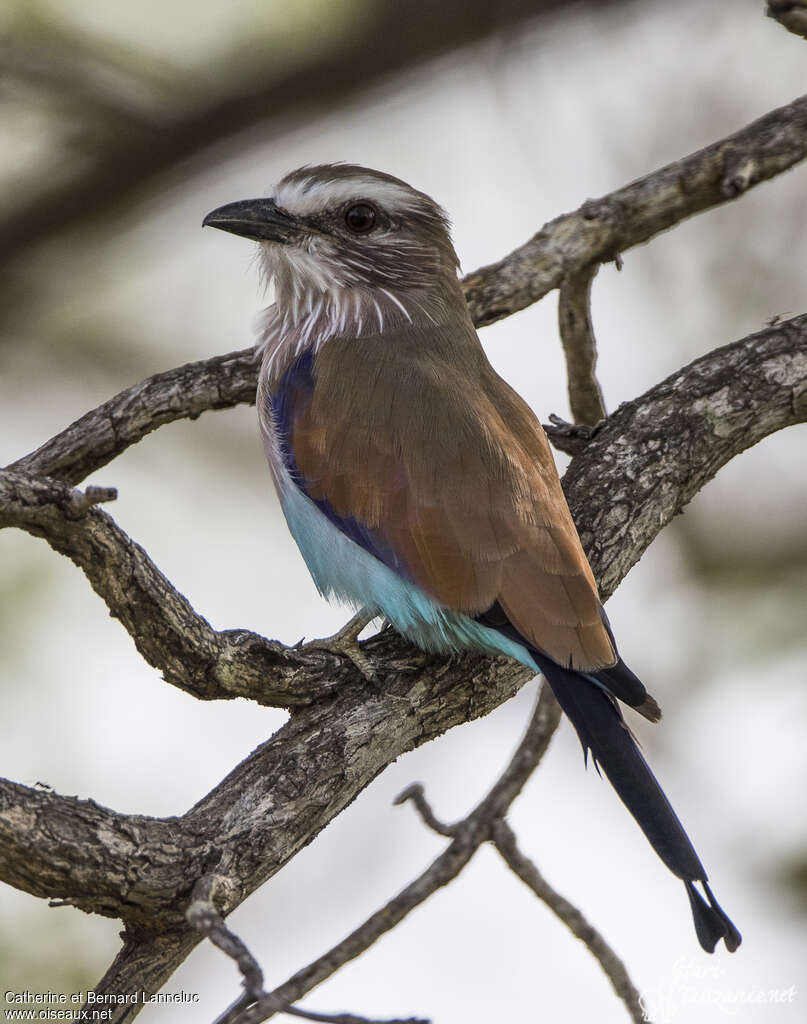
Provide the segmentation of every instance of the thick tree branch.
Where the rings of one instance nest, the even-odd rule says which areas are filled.
[[[477,325],[489,324],[530,305],[561,284],[565,276],[591,264],[612,261],[628,249],[645,242],[685,218],[738,197],[753,186],[786,170],[807,157],[807,95],[771,112],[741,130],[681,160],[676,161],[600,199],[586,201],[577,211],[561,216],[546,224],[533,238],[499,262],[482,268],[464,279],[466,298]]]
[[[200,940],[197,931],[188,927],[183,921],[183,926],[176,929],[157,930],[128,925],[122,935],[123,943],[115,959],[99,984],[93,990],[95,994],[114,996],[124,993],[140,992],[155,993],[159,991],[176,968],[185,961]],[[128,1024],[135,1019],[143,1008],[141,1003],[114,1006],[111,1021],[115,1024]]]
[[[55,897],[88,912],[149,922],[154,912],[163,913],[165,903],[183,883],[181,864],[176,864],[177,844],[172,821],[115,813],[89,800],[63,796],[0,779],[0,880],[38,897]],[[132,866],[137,863],[161,866],[162,882],[140,890]]]

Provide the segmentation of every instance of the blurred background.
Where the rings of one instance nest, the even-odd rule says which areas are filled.
[[[142,0],[138,5],[85,0],[3,0],[0,26],[0,466],[31,450],[86,410],[155,371],[248,345],[261,297],[248,243],[199,227],[214,206],[266,192],[281,175],[302,163],[347,160],[390,171],[437,198],[451,214],[465,272],[503,256],[554,216],[715,140],[806,91],[807,44],[764,17],[761,0],[652,2],[293,0]],[[783,1024],[805,1019],[807,944],[807,688],[807,427],[778,434],[732,462],[657,540],[608,605],[622,649],[666,710],[660,729],[631,721],[746,941],[734,957],[701,955],[682,890],[661,865],[606,783],[584,770],[577,740],[565,722],[511,817],[524,849],[559,890],[580,906],[621,956],[662,1020],[714,1021],[716,1002],[742,1020]],[[181,814],[284,721],[284,714],[243,702],[200,703],[162,683],[73,566],[28,534],[0,532],[0,773],[93,799],[123,812]],[[91,479],[121,491],[111,512],[215,627],[248,627],[288,642],[332,632],[348,615],[319,599],[279,513],[249,407],[163,427]],[[626,254],[623,272],[604,267],[593,285],[601,380],[610,410],[699,355],[807,307],[807,167],[803,166]],[[429,1016],[438,1023],[525,1019],[622,1021],[626,1015],[590,955],[485,849],[459,879],[304,1002],[323,1012]],[[535,700],[535,683],[497,712],[397,761],[313,843],[229,919],[260,960],[270,987],[327,949],[423,869],[444,844],[392,798],[419,778],[442,818],[455,819],[471,808],[507,761]],[[77,991],[96,983],[118,948],[118,923],[47,905],[0,884],[0,988]],[[554,292],[541,303],[481,332],[490,359],[541,416],[568,414]],[[198,992],[201,1003],[148,1010],[141,1019],[160,1024],[210,1020],[237,995],[239,980],[232,963],[205,943],[168,983],[167,990]],[[797,987],[793,1002],[744,1004],[742,994]]]

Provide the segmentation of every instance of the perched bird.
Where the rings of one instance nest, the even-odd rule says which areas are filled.
[[[467,310],[445,213],[431,198],[391,175],[352,164],[301,167],[281,179],[272,197],[235,202],[210,212],[203,223],[258,241],[265,274],[275,282],[276,302],[264,312],[261,330],[263,349],[257,404],[266,453],[286,520],[320,592],[349,602],[361,611],[333,641],[358,659],[358,631],[379,615],[421,648],[432,651],[476,650],[508,655],[544,674],[585,748],[603,770],[666,866],[685,883],[700,944],[711,953],[721,938],[731,952],[741,943],[739,932],[715,900],[704,869],[686,833],[623,720],[618,700],[655,722],[660,716],[658,705],[620,657],[565,498],[544,431],[533,412],[489,364]]]

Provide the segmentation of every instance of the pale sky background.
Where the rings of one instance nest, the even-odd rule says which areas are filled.
[[[204,214],[222,203],[263,193],[284,173],[302,163],[347,160],[390,171],[435,197],[449,211],[464,271],[499,258],[553,217],[727,134],[806,90],[807,45],[764,17],[758,1],[687,0],[581,12],[482,45],[403,77],[337,113],[219,161],[72,253],[40,257],[37,308],[0,346],[0,466],[28,451],[88,409],[151,372],[247,345],[261,300],[249,243],[200,227]],[[800,426],[769,439],[725,468],[634,568],[607,607],[622,650],[666,710],[661,727],[630,721],[712,877],[715,893],[745,936],[737,955],[700,953],[682,886],[662,866],[606,782],[584,770],[578,742],[567,722],[510,816],[521,845],[553,885],[579,906],[623,958],[641,991],[668,993],[664,1020],[703,1024],[721,1018],[708,999],[728,1002],[746,990],[798,988],[792,1004],[731,1006],[732,1020],[778,1024],[802,1021],[807,1013],[805,907],[776,877],[786,861],[807,849],[804,794],[807,775],[807,604],[804,575],[807,428]],[[142,660],[76,568],[30,535],[0,532],[0,773],[90,798],[121,811],[165,816],[184,812],[284,721],[285,714],[241,701],[202,703],[166,685]],[[348,615],[319,599],[282,519],[263,460],[252,409],[241,408],[161,428],[89,481],[120,488],[111,514],[216,628],[247,627],[288,642],[332,632]],[[483,849],[458,879],[302,1003],[321,1012],[430,1017],[438,1024],[487,1024],[490,1019],[623,1022],[626,1013],[588,952],[523,887],[491,850]],[[594,285],[593,312],[600,350],[600,378],[610,410],[709,349],[755,332],[772,316],[805,311],[807,170],[804,166],[625,255],[624,270],[603,267]],[[305,850],[228,919],[258,958],[270,987],[330,947],[419,873],[445,844],[392,799],[411,781],[422,780],[439,816],[455,820],[483,795],[509,757],[531,711],[533,684],[495,713],[399,759]],[[86,987],[99,978],[117,950],[118,922],[59,909],[0,885],[0,990]],[[243,28],[255,14],[252,3],[72,5],[65,0],[47,6],[104,33],[199,66],[223,25]],[[553,295],[480,334],[490,359],[542,417],[568,411]],[[203,943],[165,987],[200,993],[200,1005],[144,1011],[144,1024],[211,1021],[239,992],[238,972],[222,954]],[[720,573],[697,574],[692,551],[704,549],[721,565]],[[285,5],[268,4],[281,22]]]

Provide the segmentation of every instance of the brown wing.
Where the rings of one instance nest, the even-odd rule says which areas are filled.
[[[449,338],[433,329],[415,336],[411,330],[400,338],[334,340],[325,345],[315,361],[316,384],[312,398],[294,418],[292,445],[297,466],[312,497],[327,500],[337,516],[352,517],[381,536],[412,578],[432,597],[451,608],[472,614],[487,610],[497,599],[512,623],[525,638],[561,664],[592,670],[615,663],[615,652],[600,617],[597,588],[566,503],[545,434],[531,410],[490,367],[477,340]]]

